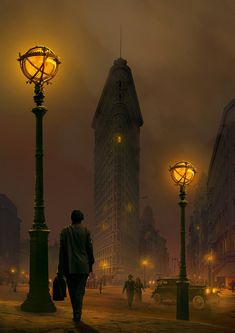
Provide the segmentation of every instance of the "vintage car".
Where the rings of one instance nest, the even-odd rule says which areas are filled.
[[[219,301],[218,289],[214,288],[209,288],[204,285],[194,285],[189,282],[189,300],[192,304],[195,309],[203,309],[207,303],[218,303]],[[176,282],[180,279],[177,277],[172,278],[161,278],[156,281],[156,286],[151,296],[156,304],[160,304],[167,301],[176,301],[177,293],[177,286]]]

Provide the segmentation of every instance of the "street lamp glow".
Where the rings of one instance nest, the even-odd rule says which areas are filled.
[[[185,161],[181,161],[177,163],[169,169],[172,178],[176,185],[180,185],[184,186],[185,185],[189,185],[192,181],[196,172],[196,170],[190,162]]]
[[[42,85],[46,82],[48,82],[56,75],[60,61],[58,57],[54,54],[52,50],[44,46],[37,46],[29,50],[23,55],[19,54],[19,59],[21,68],[24,75],[28,78],[30,83],[34,83],[37,84]]]
[[[142,261],[142,265],[145,266],[149,265],[148,264],[148,260],[146,259]]]
[[[213,255],[211,254],[209,254],[206,259],[207,259],[208,263],[211,263],[214,259]]]

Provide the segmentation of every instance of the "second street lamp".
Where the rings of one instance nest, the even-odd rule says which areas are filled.
[[[145,259],[142,261],[143,271],[143,280],[144,288],[146,288],[146,266],[148,265],[148,261],[149,260]]]
[[[206,258],[208,265],[208,283],[209,287],[212,287],[213,286],[212,273],[212,264],[214,257],[213,259],[212,249],[209,254],[206,257]]]
[[[35,94],[34,99],[36,106],[32,110],[36,118],[36,142],[35,165],[36,176],[35,189],[34,222],[29,232],[30,236],[30,271],[29,292],[26,299],[21,307],[22,310],[32,312],[52,312],[56,311],[55,306],[51,299],[49,291],[48,270],[48,238],[49,230],[45,222],[44,209],[43,182],[43,117],[47,111],[46,107],[42,105],[44,97],[43,90],[44,83],[48,83],[56,74],[60,62],[57,56],[49,48],[42,46],[36,46],[19,57],[20,65],[23,73],[28,79],[28,83],[35,83]]]
[[[185,199],[186,195],[185,190],[185,186],[191,183],[196,172],[196,171],[192,164],[186,161],[180,161],[170,168],[171,176],[176,185],[180,186],[180,191],[179,195],[180,199],[179,201],[179,205],[181,209],[181,227],[180,250],[180,268],[179,281],[177,281],[177,301],[176,318],[183,320],[189,320],[189,302],[188,291],[189,283],[187,277],[186,269],[185,250],[185,209],[187,202]]]

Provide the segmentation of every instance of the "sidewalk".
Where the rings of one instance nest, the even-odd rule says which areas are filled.
[[[192,333],[227,333],[235,332],[235,328],[233,330],[211,325],[190,322],[171,320],[167,320],[159,318],[155,319],[143,316],[137,317],[132,315],[130,309],[125,317],[117,312],[111,314],[106,311],[97,311],[85,309],[82,318],[83,322],[76,326],[71,319],[71,308],[65,303],[56,302],[57,309],[57,313],[47,314],[35,314],[23,312],[20,309],[21,302],[13,300],[9,300],[7,301],[0,301],[0,332],[11,333],[22,333],[26,332],[41,333],[83,333],[87,332],[96,333],[115,333],[119,332],[128,333],[153,333],[157,332],[166,333],[170,332],[175,333],[189,332]]]
[[[233,291],[230,289],[221,289],[220,294],[221,295],[223,295],[231,297],[235,297],[235,291]]]

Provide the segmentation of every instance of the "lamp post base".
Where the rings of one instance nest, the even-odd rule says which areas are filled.
[[[176,315],[176,319],[183,320],[189,320],[189,303],[188,290],[189,284],[188,280],[180,280],[178,281],[177,282],[177,304]]]
[[[51,312],[55,312],[56,308],[54,304],[51,299],[49,291],[48,266],[48,238],[49,230],[45,228],[41,229],[32,228],[29,232],[30,234],[30,273],[29,292],[26,299],[21,306],[21,310],[29,312],[44,312],[46,313]]]
[[[43,313],[47,313],[56,312],[56,308],[50,297],[50,295],[41,295],[37,297],[38,296],[31,296],[29,293],[27,297],[27,298],[21,306],[21,310],[25,311],[26,312]]]

